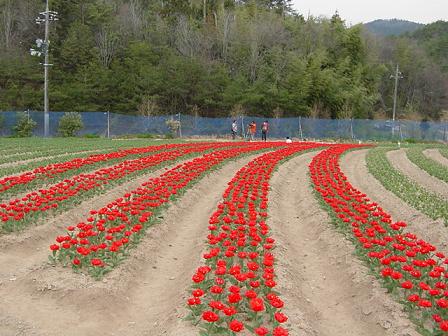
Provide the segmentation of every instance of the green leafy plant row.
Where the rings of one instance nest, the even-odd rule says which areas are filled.
[[[430,147],[419,146],[414,147],[407,148],[407,155],[408,159],[420,168],[425,171],[429,174],[443,181],[448,182],[448,167],[445,166],[429,158],[423,154],[423,150],[424,150]]]
[[[367,166],[370,173],[388,190],[392,192],[404,201],[416,209],[424,213],[433,219],[443,219],[445,225],[448,225],[448,203],[435,194],[428,191],[420,186],[417,185],[407,177],[399,172],[391,165],[386,156],[386,152],[395,149],[391,147],[379,147],[370,150],[367,156]]]

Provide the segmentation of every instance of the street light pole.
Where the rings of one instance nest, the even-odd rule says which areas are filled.
[[[49,109],[48,88],[48,84],[49,50],[49,23],[50,19],[49,14],[50,16],[49,9],[49,0],[46,0],[45,21],[45,36],[44,41],[46,48],[45,47],[44,66],[44,137],[49,137]]]
[[[36,19],[36,23],[40,25],[44,23],[45,27],[45,33],[44,40],[40,39],[36,40],[37,49],[30,48],[31,55],[41,57],[43,53],[44,59],[44,64],[40,63],[44,66],[44,136],[47,137],[49,136],[49,97],[48,92],[49,68],[52,64],[49,64],[49,34],[50,22],[58,20],[57,14],[59,13],[49,10],[49,0],[46,0],[46,7],[44,12],[39,13],[39,15]]]

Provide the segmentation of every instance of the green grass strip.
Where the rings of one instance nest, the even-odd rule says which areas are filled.
[[[448,146],[443,146],[445,147],[439,148],[439,150],[440,154],[446,158],[448,159]]]
[[[448,168],[442,164],[431,159],[424,155],[423,152],[426,149],[430,149],[431,147],[414,146],[416,147],[411,147],[406,150],[407,158],[421,169],[425,171],[429,174],[443,181],[448,182]]]
[[[434,220],[439,219],[443,219],[445,225],[448,225],[448,203],[435,194],[430,192],[418,185],[393,167],[388,160],[386,156],[387,152],[396,148],[390,147],[378,147],[369,151],[367,158],[367,166],[370,173],[388,190],[392,192],[411,206],[427,215]]]

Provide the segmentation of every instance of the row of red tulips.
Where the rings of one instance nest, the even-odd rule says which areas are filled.
[[[205,151],[213,150],[225,147],[232,147],[236,144],[220,143],[203,143],[194,145],[174,147],[169,150],[132,160],[128,160],[116,165],[109,167],[100,169],[88,174],[80,174],[64,180],[45,189],[41,189],[29,193],[19,199],[13,199],[5,203],[0,203],[0,218],[3,223],[3,228],[10,231],[23,227],[45,215],[51,210],[65,211],[74,204],[79,204],[82,199],[94,193],[99,193],[103,192],[107,185],[115,183],[131,176],[144,172],[148,169],[173,161],[188,155],[197,155]]]
[[[141,155],[158,151],[162,151],[174,149],[184,146],[191,146],[187,144],[173,144],[169,145],[153,146],[139,148],[135,148],[116,151],[108,153],[96,154],[83,158],[77,158],[64,162],[53,163],[33,169],[35,170],[25,172],[19,175],[3,177],[0,181],[0,194],[15,187],[21,185],[26,185],[35,180],[49,180],[68,171],[74,170],[78,170],[82,167],[92,165],[99,162],[105,162],[136,155]]]
[[[288,331],[283,325],[289,318],[281,312],[284,304],[276,291],[275,257],[273,253],[275,242],[270,233],[270,227],[266,224],[269,183],[272,172],[281,161],[301,151],[317,147],[317,144],[296,144],[258,157],[239,170],[232,180],[228,183],[228,187],[223,194],[223,199],[209,220],[208,250],[204,255],[205,265],[199,267],[193,276],[193,290],[187,304],[192,311],[189,317],[195,325],[199,324],[203,335],[217,335],[232,334],[247,331],[257,335],[288,335]]]
[[[86,269],[92,276],[99,278],[109,271],[125,258],[129,248],[139,242],[143,235],[146,228],[152,224],[163,207],[173,200],[209,171],[225,161],[251,152],[279,147],[283,145],[279,143],[255,143],[244,146],[218,150],[224,144],[214,144],[210,147],[218,149],[168,170],[158,177],[149,179],[138,188],[126,194],[98,210],[92,210],[86,221],[68,227],[66,235],[56,237],[56,244],[51,245],[52,254],[51,259],[57,260],[66,265],[70,263],[75,270]],[[203,146],[198,150],[203,151],[208,147]]]
[[[448,335],[448,258],[429,243],[419,238],[415,234],[403,231],[407,224],[403,222],[394,222],[389,214],[382,209],[377,203],[373,202],[364,194],[353,187],[339,167],[338,160],[343,153],[358,146],[342,145],[329,149],[316,156],[310,166],[310,173],[315,188],[321,195],[326,207],[340,227],[351,233],[359,254],[378,275],[388,290],[400,300],[420,329],[429,335]]]

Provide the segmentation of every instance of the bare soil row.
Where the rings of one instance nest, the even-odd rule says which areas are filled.
[[[107,194],[85,202],[81,206],[42,225],[31,228],[24,232],[1,237],[0,242],[0,335],[66,336],[77,335],[152,335],[197,335],[197,330],[181,319],[186,314],[185,303],[191,283],[192,272],[199,265],[207,234],[208,220],[220,199],[223,191],[237,170],[248,162],[253,156],[232,161],[200,181],[177,202],[170,207],[159,223],[149,229],[145,238],[125,262],[99,282],[83,274],[76,274],[70,268],[54,267],[47,263],[48,246],[57,235],[64,232],[64,228],[86,218],[89,210],[101,207],[161,171],[155,172],[113,189]],[[279,245],[275,252],[278,260],[279,290],[286,303],[286,313],[290,316],[291,335],[323,336],[346,335],[417,335],[400,306],[389,297],[353,254],[354,248],[334,227],[316,199],[311,187],[308,175],[308,165],[315,153],[308,153],[289,160],[277,170],[272,179],[269,206],[269,221]],[[365,151],[355,151],[344,157],[343,168],[354,185],[388,208],[394,217],[423,226],[433,224],[441,227],[411,209],[400,210],[407,205],[382,188],[377,181],[369,175],[365,166]],[[436,237],[435,231],[427,239]],[[443,244],[439,235],[438,244]]]

